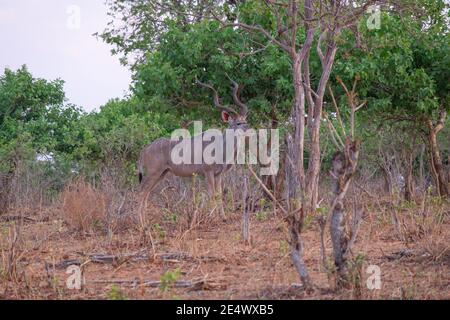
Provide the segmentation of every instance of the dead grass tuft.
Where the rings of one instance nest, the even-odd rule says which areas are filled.
[[[93,232],[105,225],[106,219],[106,207],[105,198],[103,194],[96,190],[88,183],[82,180],[75,180],[67,185],[61,195],[62,206],[61,211],[62,218],[69,226],[69,227],[81,232]]]

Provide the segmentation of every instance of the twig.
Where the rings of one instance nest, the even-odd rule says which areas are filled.
[[[270,191],[259,178],[250,166],[248,168],[251,173],[255,178],[269,197],[270,197],[272,201],[276,202],[285,215],[287,215],[287,211],[284,208],[276,199]]]

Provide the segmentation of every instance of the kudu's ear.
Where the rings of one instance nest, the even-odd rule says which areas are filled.
[[[228,112],[224,111],[222,111],[221,114],[222,121],[227,123],[228,121],[229,123],[230,114]]]

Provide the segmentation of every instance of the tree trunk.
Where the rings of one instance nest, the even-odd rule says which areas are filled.
[[[349,239],[345,232],[344,205],[344,199],[351,181],[356,169],[359,153],[359,143],[356,141],[350,141],[348,138],[345,145],[345,151],[339,151],[335,153],[332,159],[332,167],[333,189],[335,196],[331,208],[331,217],[330,230],[333,247],[334,260],[337,271],[337,283],[339,287],[348,285],[348,273],[347,258],[351,245],[355,240]],[[353,233],[352,238],[357,236]]]
[[[12,187],[19,163],[19,159],[12,159],[12,165],[8,172],[4,175],[0,175],[0,214],[8,210],[12,201],[11,200]]]
[[[389,196],[392,196],[393,194],[393,184],[390,173],[388,171],[384,166],[380,165],[380,169],[381,168],[384,181],[384,187],[386,194],[387,192]]]
[[[413,168],[413,164],[414,156],[412,151],[409,155],[405,155],[404,159],[405,163],[405,170],[404,174],[405,182],[404,196],[406,201],[412,201],[414,197],[414,189]]]
[[[295,54],[294,59],[293,72],[295,96],[294,101],[294,107],[291,116],[294,122],[294,131],[293,148],[288,156],[291,157],[292,167],[294,175],[298,177],[298,184],[291,186],[291,196],[294,198],[303,200],[303,194],[305,190],[304,155],[305,118],[305,95],[301,77],[301,66],[302,62],[299,54]]]
[[[319,181],[318,177],[320,173],[320,158],[321,154],[320,149],[320,124],[316,124],[314,123],[311,132],[310,130],[309,151],[309,161],[307,175],[307,184],[306,189],[305,196],[307,203],[307,212],[312,213],[315,211],[318,200],[318,185]],[[319,121],[320,123],[320,119],[314,119],[314,122]],[[318,107],[316,104],[316,108]]]
[[[424,158],[426,147],[424,144],[422,144],[420,149],[419,164],[419,180],[420,190],[424,189],[425,183],[425,173],[424,162]]]
[[[311,284],[306,265],[303,260],[303,242],[301,236],[304,216],[303,213],[303,196],[305,183],[303,162],[304,144],[304,127],[305,97],[301,79],[301,58],[299,54],[295,54],[293,58],[293,72],[295,97],[290,119],[293,126],[293,135],[287,131],[285,139],[287,149],[286,153],[285,170],[286,195],[288,213],[286,220],[289,225],[290,235],[289,242],[292,261],[302,282],[303,286],[307,289],[311,288]]]
[[[306,183],[305,197],[307,213],[314,213],[318,202],[318,190],[320,171],[321,152],[320,147],[320,131],[324,96],[326,87],[330,77],[337,49],[334,40],[330,40],[327,44],[327,48],[322,67],[322,72],[318,87],[316,98],[308,97],[309,104],[308,117],[311,118],[308,125],[309,139],[309,160]],[[309,65],[304,72],[309,73]],[[309,62],[309,55],[304,63]],[[309,79],[308,73],[305,77]],[[310,86],[309,81],[305,83]]]
[[[273,192],[273,196],[279,201],[282,197],[282,192],[284,181],[285,174],[284,165],[285,165],[284,160],[286,152],[280,150],[279,170],[276,175],[267,175],[262,177],[262,180],[267,189]],[[275,105],[272,105],[271,122],[271,129],[278,129],[278,119],[276,113],[276,109]],[[267,143],[267,147],[270,155],[272,151],[271,147],[272,143],[272,136],[269,136]]]
[[[246,173],[243,178],[244,178],[244,185],[242,205],[243,209],[242,224],[243,239],[245,244],[250,244],[250,228],[249,223],[250,225],[249,218],[249,210],[247,207],[248,184],[248,179]]]
[[[306,265],[303,260],[303,241],[300,236],[303,225],[303,212],[300,208],[301,212],[299,218],[295,215],[289,216],[288,220],[290,232],[290,242],[289,240],[290,247],[291,259],[302,282],[303,286],[307,289],[311,288],[311,283],[310,279]]]
[[[429,141],[430,159],[430,167],[433,172],[434,170],[434,176],[436,184],[437,191],[439,196],[446,197],[450,197],[450,187],[446,175],[444,171],[443,163],[440,150],[437,141],[437,134],[443,129],[446,116],[446,111],[441,111],[439,120],[437,124],[433,125],[432,121],[428,119],[428,127],[429,131],[428,136]]]
[[[8,202],[9,186],[10,185],[9,180],[7,175],[0,175],[0,214],[6,211],[8,206]]]

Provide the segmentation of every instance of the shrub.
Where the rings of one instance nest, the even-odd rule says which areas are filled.
[[[80,179],[78,179],[68,184],[65,188],[61,195],[62,203],[62,218],[70,227],[83,232],[90,232],[94,231],[100,227],[105,225],[106,219],[106,209],[105,198],[103,194],[97,191],[88,183]]]

